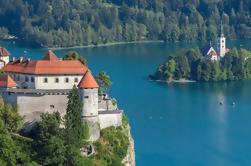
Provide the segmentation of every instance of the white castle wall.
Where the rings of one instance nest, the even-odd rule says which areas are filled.
[[[43,95],[34,93],[28,94],[11,93],[6,89],[0,89],[0,94],[4,99],[5,103],[11,104],[15,106],[18,106],[19,114],[24,117],[26,128],[28,131],[32,128],[36,121],[40,120],[40,115],[43,113],[50,112],[48,113],[59,112],[63,117],[66,112],[68,97],[67,99],[67,94],[45,94]],[[83,117],[83,121],[87,123],[89,127],[90,131],[90,141],[95,141],[99,138],[100,134],[100,129],[102,129],[113,126],[117,127],[122,124],[122,114],[119,110],[109,111],[102,111],[98,112],[98,98],[97,94],[99,89],[86,89],[83,94],[84,100]],[[80,92],[84,92],[81,89]]]
[[[75,85],[77,86],[81,80],[83,76],[81,75],[56,75],[58,76],[50,75],[39,75],[21,74],[14,74],[15,73],[11,74],[11,76],[15,81],[16,82],[18,87],[23,89],[24,85],[28,85],[27,86],[26,88],[33,89],[73,89],[71,88]],[[45,78],[47,78],[48,82],[44,82]],[[56,78],[58,78],[59,82],[56,82]],[[28,81],[26,81],[26,76],[28,79]],[[32,83],[32,79],[33,77],[34,81]],[[68,79],[68,82],[66,82],[66,79]],[[77,79],[77,82],[75,82],[75,79]]]
[[[65,75],[61,75],[57,76],[37,76],[36,79],[36,89],[73,89],[71,88],[75,85],[77,86],[81,80],[83,76],[84,75],[69,75],[63,76]],[[48,79],[48,83],[46,83],[44,82],[44,78],[46,78]],[[59,79],[59,81],[58,83],[54,80],[57,78]],[[67,77],[69,80],[69,82],[66,82]],[[79,81],[75,82],[75,80],[76,79]]]
[[[99,117],[100,129],[104,129],[112,126],[117,127],[122,125],[122,113],[115,113],[113,114],[99,114]]]

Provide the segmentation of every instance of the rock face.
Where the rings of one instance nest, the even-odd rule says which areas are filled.
[[[134,166],[136,165],[135,158],[135,152],[134,145],[134,141],[131,134],[130,130],[130,126],[128,124],[128,132],[129,146],[128,148],[126,157],[123,159],[122,164],[124,164],[126,166]]]

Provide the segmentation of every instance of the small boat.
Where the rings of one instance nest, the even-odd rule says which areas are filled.
[[[219,102],[219,105],[223,105],[223,102]]]

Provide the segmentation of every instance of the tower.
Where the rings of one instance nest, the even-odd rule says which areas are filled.
[[[226,52],[226,39],[224,35],[222,22],[221,24],[220,33],[218,38],[217,39],[217,49],[218,55],[222,58],[225,56]]]
[[[87,70],[87,71],[84,75],[78,86],[83,104],[82,112],[83,122],[87,124],[89,128],[89,141],[96,141],[100,136],[100,129],[98,113],[98,87],[99,87],[96,81],[93,76],[89,70]]]
[[[0,47],[0,68],[4,67],[5,65],[9,63],[9,60],[10,54],[7,49],[6,49],[2,47]]]

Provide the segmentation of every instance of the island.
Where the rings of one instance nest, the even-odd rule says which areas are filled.
[[[0,165],[24,165],[32,166],[43,165],[48,166],[52,165],[71,166],[96,165],[124,165],[135,166],[135,161],[134,146],[133,139],[130,133],[130,126],[128,120],[123,110],[119,109],[117,100],[109,96],[107,92],[111,83],[110,78],[105,72],[101,72],[94,77],[85,60],[76,52],[70,52],[63,58],[58,58],[54,52],[50,50],[39,60],[26,59],[22,57],[10,59],[10,54],[8,50],[4,48],[0,48],[0,56],[2,67],[0,78],[0,135],[1,139],[0,148]]]
[[[221,31],[218,37],[217,42],[217,50],[212,46],[211,42],[200,49],[196,48],[185,50],[179,51],[173,56],[168,56],[167,60],[162,64],[158,67],[155,73],[149,76],[150,80],[165,82],[178,82],[213,81],[211,82],[220,81],[245,80],[251,79],[251,52],[245,49],[241,48],[236,48],[228,49],[226,46],[226,38],[223,32],[223,28],[221,28]]]

